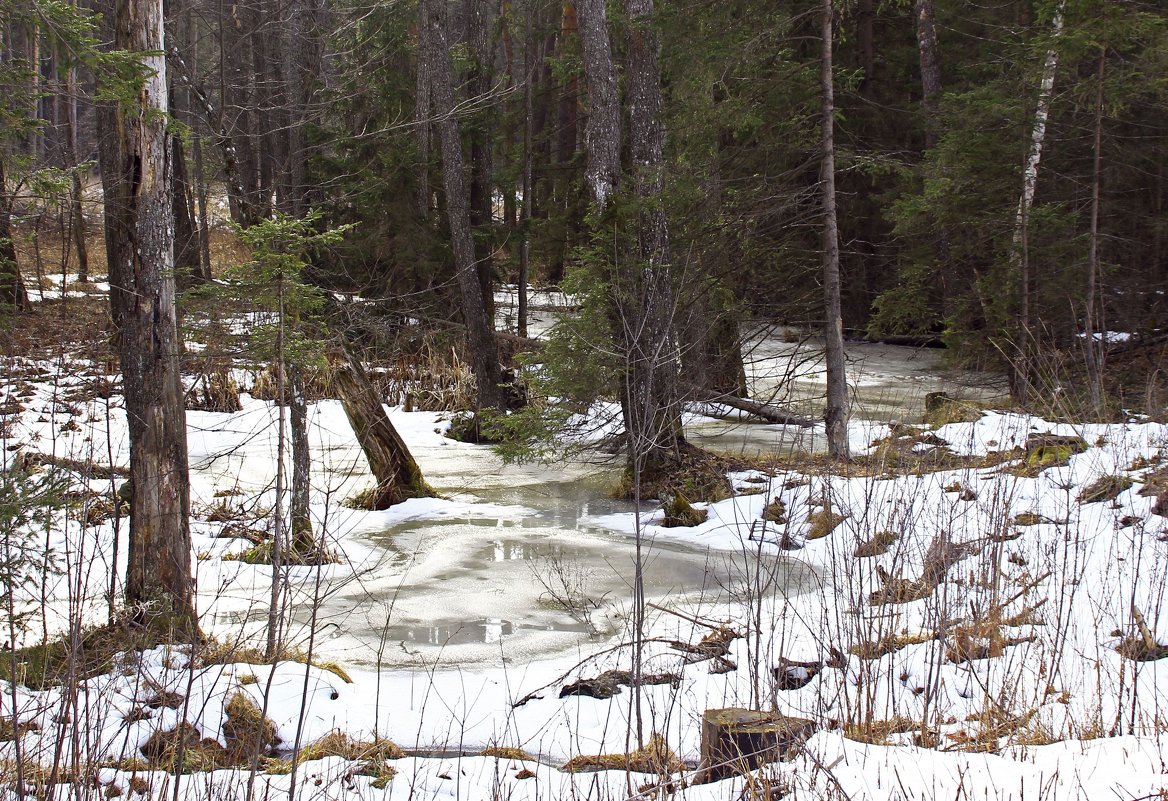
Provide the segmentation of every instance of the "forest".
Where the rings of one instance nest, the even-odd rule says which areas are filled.
[[[1168,642],[1168,186],[1168,10],[1159,0],[102,0],[0,0],[0,639],[0,792],[11,799],[336,797],[833,799],[1162,797]]]

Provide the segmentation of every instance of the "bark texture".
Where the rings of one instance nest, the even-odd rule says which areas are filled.
[[[422,38],[420,52],[423,63],[421,67],[427,71],[435,111],[439,116],[437,125],[443,164],[443,178],[457,281],[460,291],[473,371],[478,385],[478,410],[505,410],[506,402],[494,328],[484,301],[477,266],[469,213],[459,121],[455,115],[455,104],[446,23],[442,0],[424,0],[421,7]]]
[[[669,260],[667,220],[661,197],[663,189],[665,130],[662,114],[661,76],[658,58],[659,42],[653,27],[653,0],[625,0],[625,12],[629,25],[626,47],[628,62],[629,142],[635,194],[638,202],[638,262],[628,274],[617,276],[618,300],[628,369],[626,422],[632,446],[650,470],[676,462],[682,437],[678,385],[679,362],[674,327],[676,302]],[[619,290],[623,283],[632,291],[625,293]]]
[[[11,207],[5,181],[4,161],[0,158],[0,303],[18,309],[25,309],[30,305],[26,288],[18,266],[11,228]]]
[[[841,301],[840,257],[835,182],[833,48],[834,0],[823,0],[822,17],[821,91],[822,97],[822,130],[821,185],[823,208],[823,269],[824,303],[826,320],[824,329],[827,384],[827,398],[825,421],[829,455],[834,459],[843,460],[850,458],[847,430],[848,414],[848,390],[845,371]]]
[[[370,382],[359,362],[345,350],[335,355],[333,382],[347,417],[369,463],[377,484],[369,499],[368,508],[383,509],[412,497],[427,497],[433,494],[425,482],[420,469],[386,413],[380,395]]]
[[[587,156],[586,179],[594,201],[602,211],[619,187],[621,168],[620,156],[621,130],[619,97],[606,16],[604,0],[578,0],[577,5],[579,30],[583,52],[589,105],[585,133]]]
[[[189,487],[184,405],[179,370],[175,301],[171,151],[166,129],[167,91],[162,0],[125,0],[116,4],[114,45],[140,55],[147,74],[134,102],[106,108],[102,119],[111,125],[104,133],[102,153],[111,308],[118,335],[130,440],[131,501],[126,600],[141,623],[151,623],[156,617],[192,631],[196,629],[192,604],[191,547],[189,528]]]

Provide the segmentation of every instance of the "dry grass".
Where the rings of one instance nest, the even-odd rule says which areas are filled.
[[[915,633],[903,632],[886,635],[877,640],[861,642],[850,647],[848,652],[864,660],[875,660],[909,646],[924,643],[937,639],[936,633],[920,632]]]
[[[621,770],[640,773],[652,773],[667,775],[684,771],[687,767],[670,747],[662,735],[654,732],[645,746],[630,753],[591,755],[582,755],[574,757],[562,766],[561,770],[568,773],[610,770]]]
[[[858,544],[855,549],[854,554],[857,558],[868,558],[885,554],[900,538],[900,534],[885,530],[874,533],[869,539]]]
[[[844,727],[844,737],[855,741],[878,745],[889,745],[891,735],[907,733],[921,728],[921,722],[902,716],[898,715],[886,720],[876,720],[850,724]]]

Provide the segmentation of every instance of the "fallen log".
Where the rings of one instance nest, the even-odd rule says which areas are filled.
[[[806,428],[815,425],[815,420],[791,414],[777,407],[748,399],[731,395],[711,393],[695,385],[689,384],[685,386],[692,399],[700,402],[725,405],[775,424],[792,425]]]

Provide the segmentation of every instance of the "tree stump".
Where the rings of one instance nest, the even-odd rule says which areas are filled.
[[[749,771],[763,764],[783,759],[814,732],[815,724],[812,720],[785,716],[779,713],[733,707],[707,710],[703,716],[701,747],[701,763],[694,783],[713,782]]]

